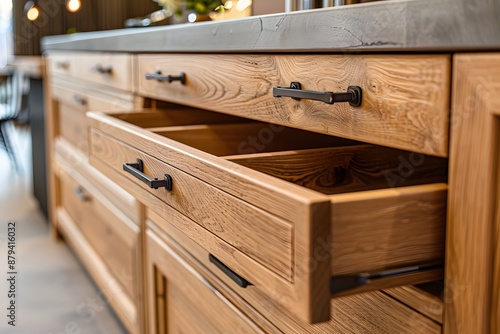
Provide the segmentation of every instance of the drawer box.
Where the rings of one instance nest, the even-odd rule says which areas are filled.
[[[66,78],[67,79],[71,77],[80,80],[86,80],[90,82],[126,91],[132,92],[133,88],[132,70],[132,56],[125,54],[95,53],[86,53],[59,52],[55,53],[50,53],[48,57],[49,61],[49,69],[53,75]]]
[[[446,55],[187,55],[164,54],[160,55],[139,55],[137,59],[139,77],[137,91],[140,95],[259,120],[416,152],[444,157],[448,156],[448,144],[450,77],[450,57]],[[345,103],[327,104],[323,102],[306,99],[297,100],[286,97],[273,97],[273,87],[290,87],[292,82],[300,82],[303,90],[323,92],[346,92],[349,86],[359,86],[362,90],[362,103],[358,108]],[[178,76],[184,72],[185,82],[176,81],[172,82],[155,80],[154,75],[159,72],[163,75]]]
[[[344,284],[360,278],[362,273],[372,273],[407,266],[442,260],[446,204],[446,185],[438,182],[446,181],[446,160],[402,151],[356,143],[334,137],[261,123],[204,124],[205,116],[199,111],[198,119],[192,117],[190,126],[175,120],[179,110],[156,111],[158,120],[155,127],[142,128],[131,114],[88,113],[90,125],[90,160],[93,165],[157,211],[164,213],[171,207],[175,208],[177,227],[201,245],[236,273],[271,295],[277,290],[283,295],[281,302],[308,321],[315,322],[327,319],[331,289],[338,295],[400,285],[441,278],[441,269],[409,273],[403,277],[369,280],[364,284]],[[172,190],[150,188],[135,176],[124,170],[124,163],[133,164],[138,158],[142,161],[141,173],[131,171],[142,178],[171,176]],[[390,188],[387,177],[390,173],[405,179],[404,187]],[[401,167],[402,161],[413,161],[411,172]]]

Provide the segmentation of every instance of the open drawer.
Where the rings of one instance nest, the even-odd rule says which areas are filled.
[[[167,110],[125,114],[87,113],[90,124],[90,163],[156,211],[165,213],[180,230],[211,253],[215,261],[242,286],[251,283],[270,296],[280,295],[277,301],[310,323],[329,320],[329,301],[331,296],[422,282],[442,278],[442,271],[439,264],[443,257],[446,203],[446,179],[447,163],[444,159],[354,142],[343,139],[265,123],[255,122],[201,110],[172,107]],[[176,215],[166,214],[175,208]]]

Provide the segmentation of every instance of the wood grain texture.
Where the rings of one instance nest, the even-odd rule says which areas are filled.
[[[385,293],[395,298],[406,305],[425,315],[440,324],[443,322],[443,317],[444,305],[442,299],[431,294],[425,291],[412,286],[404,286],[385,290],[383,291]]]
[[[127,192],[116,183],[112,181],[90,165],[86,156],[81,155],[78,151],[75,151],[73,145],[60,138],[54,141],[55,161],[71,174],[72,171],[75,171],[102,193],[106,198],[132,221],[139,226],[139,220],[138,204],[136,200],[131,194]]]
[[[335,274],[362,272],[442,258],[442,233],[444,217],[444,199],[446,186],[441,186],[392,190],[366,194],[338,195],[327,196],[316,192],[317,198],[323,197],[332,207],[333,215],[327,218],[323,207],[316,208],[316,202],[308,205],[309,214],[302,220],[296,216],[283,218],[276,214],[276,207],[261,199],[249,202],[249,191],[236,191],[235,185],[226,182],[230,173],[242,172],[237,188],[244,182],[257,182],[258,186],[252,188],[264,194],[263,190],[273,184],[283,190],[289,187],[289,183],[265,175],[212,156],[200,151],[117,120],[107,123],[109,117],[90,113],[92,151],[90,159],[92,164],[109,175],[109,168],[140,186],[139,192],[147,191],[162,202],[171,205],[194,221],[185,223],[184,229],[195,240],[200,240],[218,256],[222,254],[234,271],[246,271],[227,251],[228,244],[280,274],[285,274],[292,279],[293,286],[287,286],[275,279],[269,280],[268,273],[260,266],[246,278],[256,281],[255,272],[263,273],[257,282],[286,292],[287,302],[298,314],[305,303],[296,304],[296,295],[305,293],[299,287],[304,286],[311,298],[328,297],[327,286],[333,263]],[[160,189],[152,191],[137,180],[122,171],[122,163],[134,160],[138,157],[144,161],[146,174],[156,177],[168,173],[173,176],[175,186],[172,194]],[[264,230],[275,229],[281,224],[268,224],[280,219],[289,224],[294,238],[293,244],[282,237],[286,234],[277,230],[267,235],[265,243],[261,233],[255,233],[255,227]],[[281,205],[300,196],[309,196],[309,189],[297,187],[286,194],[282,192],[280,199]],[[333,243],[342,245],[341,250],[329,253],[331,221],[338,221],[340,231]],[[204,216],[199,215],[204,212],[212,212],[208,217],[227,217],[218,221],[218,225],[223,227],[222,231],[215,229]],[[278,246],[293,251],[293,262],[284,262],[286,253],[280,252]],[[398,214],[402,214],[410,222],[394,230]],[[235,225],[240,230],[246,225],[241,223],[242,219],[252,221],[245,233],[231,232]],[[375,241],[371,232],[374,222],[380,229],[380,238]],[[308,275],[321,279],[323,283],[308,284]],[[306,312],[324,312],[328,307],[315,306]],[[217,182],[210,178],[222,170],[226,171]],[[414,239],[415,226],[426,232]],[[359,211],[360,203],[368,208],[368,216]],[[292,271],[287,272],[282,263],[293,263]],[[421,278],[416,275],[413,280],[405,281],[405,284],[421,282]],[[206,235],[208,231],[222,239],[226,244]],[[259,210],[245,211],[245,205],[255,206]],[[440,274],[431,277],[427,276],[424,281],[441,278]],[[219,190],[235,197],[220,197]],[[160,203],[158,209],[165,214],[165,205]],[[373,261],[371,252],[375,248],[377,261]],[[260,210],[264,210],[273,215],[262,216]],[[259,227],[261,221],[266,221],[266,229]],[[168,160],[168,165],[151,155]],[[354,238],[348,237],[354,231],[360,233]],[[188,227],[195,222],[203,228]],[[352,246],[361,240],[365,243],[358,247]],[[169,147],[169,152],[161,153],[162,149]],[[193,168],[197,163],[202,163],[199,169]],[[143,195],[133,190],[134,194],[139,197]],[[279,238],[271,243],[268,238]],[[132,143],[137,149],[123,143]],[[196,193],[192,194],[191,189],[196,189]],[[107,134],[98,130],[103,128]],[[144,203],[151,203],[149,198]],[[267,217],[262,220],[258,216]]]
[[[326,237],[329,233],[329,216],[330,204],[328,199],[323,195],[283,181],[276,184],[279,180],[223,160],[203,152],[121,121],[99,113],[88,113],[89,124],[94,128],[105,132],[120,141],[134,143],[134,147],[148,155],[168,159],[168,164],[182,171],[188,171],[191,176],[219,189],[244,202],[292,224],[296,238],[294,247],[294,286],[288,286],[278,277],[266,277],[285,290],[288,304],[299,315],[311,322],[321,321],[327,317],[329,297],[328,286],[330,268],[328,261],[319,262],[315,271],[310,271],[310,263],[314,256],[315,249],[320,248],[319,236]],[[115,178],[118,170],[122,173],[121,163],[112,167],[116,172],[106,171],[101,160],[91,154],[90,162],[110,178]],[[139,197],[143,194],[134,191],[134,195]],[[94,143],[97,148],[101,147],[98,143]]]
[[[211,112],[202,109],[198,109],[177,105],[173,105],[160,109],[141,109],[140,111],[129,113],[110,112],[109,114],[119,119],[143,128],[148,128],[151,132],[151,128],[160,128],[174,126],[200,124],[212,124],[239,123],[248,122],[248,120],[246,119],[224,114]]]
[[[448,122],[450,57],[439,55],[397,56],[352,55],[346,56],[334,55],[180,55],[165,54],[161,55],[138,55],[139,82],[136,91],[145,96],[274,123],[412,151],[445,157],[448,152]],[[363,102],[361,107],[351,107],[345,103],[330,105],[318,101],[304,100],[297,101],[287,97],[273,98],[272,90],[274,86],[289,87],[292,81],[299,81],[305,90],[344,92],[348,86],[357,85],[363,89]],[[145,73],[153,73],[158,70],[170,74],[186,73],[187,79],[186,85],[175,83],[169,84],[145,79]]]
[[[155,268],[165,277],[166,287],[163,291],[154,291],[150,296],[163,292],[163,305],[157,305],[157,315],[166,317],[164,332],[160,332],[162,326],[153,329],[150,333],[235,333],[239,332],[248,333],[265,333],[228,300],[193,267],[187,263],[172,249],[167,241],[161,239],[152,232],[147,231],[148,265]],[[155,300],[151,304],[155,304]]]
[[[381,1],[359,5],[336,7],[325,10],[305,11],[247,18],[239,20],[213,22],[181,26],[177,25],[139,31],[117,30],[104,33],[83,34],[78,36],[51,36],[42,41],[44,49],[99,50],[139,52],[147,53],[156,52],[196,52],[200,53],[245,52],[336,52],[340,53],[379,52],[395,51],[406,52],[452,51],[498,49],[500,44],[497,0],[486,0],[475,6],[471,6],[469,0],[413,0],[411,1]]]
[[[432,184],[419,186],[397,188],[344,194],[332,195],[331,222],[331,261],[332,273],[335,275],[364,272],[368,269],[374,270],[414,264],[421,264],[444,260],[444,243],[445,237],[447,184]],[[439,275],[433,279],[440,279]]]
[[[72,247],[91,275],[103,292],[109,295],[108,299],[112,307],[123,322],[128,330],[133,334],[138,333],[137,310],[132,300],[127,295],[115,278],[109,271],[107,267],[95,251],[86,238],[82,234],[71,218],[64,209],[59,208],[56,213],[59,224],[58,228],[67,241]]]
[[[279,304],[282,296],[277,290],[270,296],[263,293],[261,289],[251,285],[245,289],[238,288],[227,276],[217,269],[208,261],[208,252],[186,236],[171,224],[172,220],[165,220],[156,216],[148,225],[148,228],[161,235],[167,231],[168,236],[174,240],[171,245],[177,244],[183,246],[175,248],[185,261],[197,267],[199,272],[227,298],[242,311],[252,317],[268,333],[296,333],[327,334],[336,333],[340,334],[349,333],[361,334],[370,333],[376,334],[407,333],[441,333],[441,327],[426,317],[378,291],[331,299],[329,320],[325,322],[311,325],[300,319],[287,308]],[[159,230],[156,223],[170,227]],[[261,315],[265,315],[267,322],[262,321]]]
[[[495,251],[494,256],[495,258],[493,266],[494,270],[492,300],[491,333],[500,333],[500,174],[497,174],[497,181],[496,206],[497,210],[495,224]],[[500,148],[500,131],[497,135],[497,147]],[[500,129],[500,117],[497,118],[497,128]],[[496,109],[498,116],[500,116],[500,110]],[[497,160],[497,163],[500,163],[500,160]],[[500,150],[496,152],[500,153]]]
[[[491,322],[494,262],[495,236],[495,198],[496,186],[495,181],[498,176],[499,164],[498,160],[499,150],[498,135],[500,128],[494,114],[498,110],[500,91],[500,54],[475,55],[471,54],[463,54],[454,56],[451,134],[450,170],[446,260],[445,333],[490,333]]]
[[[74,173],[71,177],[63,171],[60,176],[62,183],[61,189],[62,205],[99,256],[108,267],[109,271],[123,287],[136,306],[138,302],[137,280],[138,276],[138,248],[139,227],[132,223],[92,186],[81,176]],[[84,198],[79,198],[76,192],[81,192]]]
[[[86,80],[90,82],[119,89],[130,92],[133,91],[132,62],[131,55],[127,54],[107,53],[88,53],[82,54],[76,53],[71,56],[70,62],[77,66],[79,70],[77,74],[79,80]],[[100,73],[97,68],[100,68],[111,71],[108,73]]]
[[[272,176],[327,194],[334,194],[391,187],[407,186],[419,184],[442,182],[447,182],[447,161],[444,159],[371,145],[360,145],[329,148],[240,155],[224,157],[225,159]]]
[[[120,0],[110,0],[106,2],[95,0],[87,0],[78,12],[72,13],[66,10],[65,5],[65,1],[58,1],[42,2],[38,4],[42,15],[34,22],[28,20],[23,9],[25,3],[19,2],[13,2],[13,27],[16,37],[14,41],[15,54],[20,55],[39,55],[41,51],[40,39],[44,36],[66,34],[69,28],[73,28],[80,32],[114,29],[122,28],[125,19],[137,16],[142,16],[155,10],[159,9],[158,5],[152,1]]]

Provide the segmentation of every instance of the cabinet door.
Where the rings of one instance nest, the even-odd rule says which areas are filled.
[[[447,230],[446,269],[445,333],[499,333],[500,253],[500,218],[498,214],[498,188],[500,145],[500,53],[491,54],[461,54],[455,56],[453,74],[454,82],[452,103],[450,159],[449,198]]]
[[[166,236],[161,237],[148,229],[146,239],[148,257],[147,268],[148,279],[149,333],[161,334],[168,333],[262,333],[264,332],[256,325],[198,272],[196,268],[187,263],[174,249]]]

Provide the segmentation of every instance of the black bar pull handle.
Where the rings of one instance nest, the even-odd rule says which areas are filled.
[[[211,254],[209,254],[209,260],[214,264],[230,278],[239,286],[243,288],[245,288],[250,285],[252,285],[252,284],[234,272],[223,263]]]
[[[91,199],[91,197],[85,193],[84,189],[80,186],[77,186],[75,189],[75,193],[78,198],[83,202],[89,202]]]
[[[164,174],[164,179],[160,180],[157,178],[152,178],[144,174],[143,163],[141,159],[137,159],[137,163],[123,163],[123,170],[131,174],[146,184],[151,188],[157,189],[161,187],[167,188],[165,189],[171,192],[172,188],[172,177],[168,174]]]
[[[167,75],[162,74],[161,70],[159,70],[154,73],[146,73],[145,75],[145,79],[148,80],[154,79],[160,82],[166,82],[170,83],[174,81],[180,81],[182,85],[185,85],[186,81],[186,75],[183,71],[179,76]]]
[[[304,99],[308,99],[325,102],[325,103],[332,104],[342,102],[347,102],[354,107],[359,107],[362,102],[362,89],[358,86],[349,86],[346,92],[337,93],[331,92],[325,92],[306,90],[302,90],[301,82],[292,82],[289,88],[277,87],[273,87],[273,97],[290,97],[297,100]]]
[[[87,103],[87,99],[84,97],[78,95],[74,95],[73,98],[74,102],[79,105],[82,106],[86,105]]]
[[[101,74],[111,74],[112,72],[113,71],[111,66],[109,66],[105,67],[100,64],[98,64],[92,69],[94,70]]]

